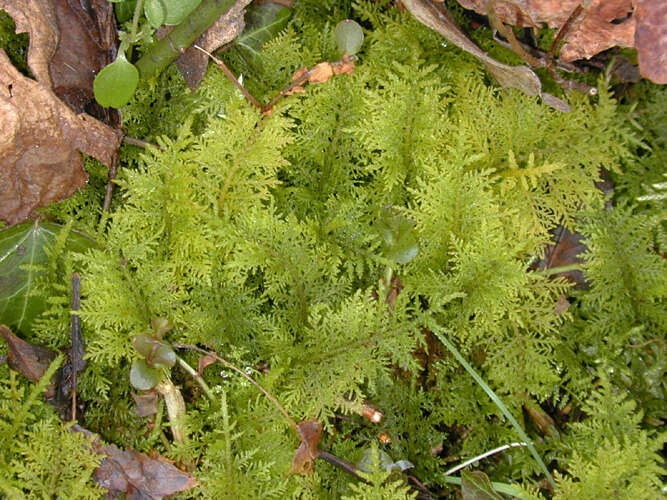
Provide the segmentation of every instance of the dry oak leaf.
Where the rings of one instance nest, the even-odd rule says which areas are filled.
[[[313,462],[319,455],[319,451],[318,447],[322,437],[322,424],[316,420],[302,421],[297,426],[297,431],[301,439],[301,443],[296,452],[293,461],[289,474],[294,474],[309,475],[313,473]]]
[[[86,184],[87,177],[79,151],[89,155],[109,166],[120,144],[120,136],[111,128],[85,114],[75,114],[44,84],[23,76],[12,65],[4,51],[0,50],[0,114],[3,123],[0,133],[0,219],[12,225],[28,219],[37,209],[70,196]]]

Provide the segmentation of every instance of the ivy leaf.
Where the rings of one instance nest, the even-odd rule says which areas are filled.
[[[136,360],[132,365],[130,372],[130,382],[132,386],[139,390],[150,390],[158,384],[162,378],[162,372],[160,369],[149,367],[145,360],[141,359],[142,360]]]
[[[463,500],[503,500],[502,496],[494,490],[488,477],[484,472],[478,471],[469,472],[465,471],[462,471],[461,476],[461,483]]]
[[[49,259],[47,251],[54,243],[62,227],[57,223],[37,221],[22,224],[0,231],[0,322],[25,333],[29,333],[34,319],[46,309],[46,298],[38,294],[35,285]],[[96,242],[84,233],[72,230],[68,234],[64,247],[66,251],[82,252],[94,246]]]
[[[383,252],[385,257],[398,263],[403,264],[410,262],[418,253],[419,248],[417,238],[412,224],[409,220],[402,216],[393,214],[389,208],[385,208],[376,222],[375,226],[383,242]]]
[[[160,26],[165,23],[167,15],[167,9],[163,1],[164,0],[146,0],[144,7],[144,13],[149,23],[152,27],[156,28]]]
[[[127,104],[132,97],[139,81],[139,73],[136,67],[127,60],[123,52],[119,52],[118,56],[115,61],[108,65],[99,72],[94,81],[93,85],[95,98],[101,106],[119,108]]]

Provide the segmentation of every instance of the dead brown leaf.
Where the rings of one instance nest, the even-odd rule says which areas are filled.
[[[79,151],[92,156],[108,166],[120,144],[120,137],[113,129],[85,114],[75,114],[45,85],[22,75],[14,68],[4,51],[0,50],[0,113],[3,117],[4,125],[0,134],[0,219],[10,224],[15,224],[29,218],[35,210],[55,201],[67,198],[86,184],[87,178]]]
[[[198,485],[197,480],[191,475],[175,467],[172,462],[158,454],[151,456],[141,453],[133,449],[121,450],[114,445],[104,445],[100,440],[99,436],[76,424],[71,429],[93,438],[93,447],[96,452],[107,456],[94,473],[94,477],[100,486],[109,490],[106,498],[117,498],[124,493],[127,500],[157,500],[192,488]]]
[[[40,0],[0,0],[0,9],[4,10],[14,19],[17,33],[24,32],[29,33],[30,39],[28,54],[28,66],[38,81],[48,87],[52,87],[52,82],[49,70],[49,64],[56,51],[58,43],[58,23],[56,13],[52,3]]]
[[[18,372],[33,382],[37,382],[42,376],[57,355],[55,351],[39,346],[34,345],[24,341],[15,335],[9,328],[4,325],[0,325],[0,334],[8,344],[8,356],[7,360],[10,368]]]
[[[216,359],[212,356],[209,354],[207,354],[199,358],[198,363],[198,367],[197,371],[200,376],[202,375],[205,368],[210,365],[215,363]]]
[[[635,34],[635,43],[638,53],[640,71],[642,76],[660,84],[667,84],[667,3],[663,0],[636,0],[634,16],[638,25]]]
[[[90,0],[85,7],[83,2],[74,2],[66,0],[37,1],[31,0],[0,0],[0,7],[7,11],[15,20],[18,32],[28,32],[30,39],[28,62],[33,73],[39,82],[50,88],[73,110],[78,113],[87,111],[117,127],[119,120],[118,112],[106,112],[94,102],[93,89],[93,79],[98,72],[116,57],[116,27],[112,4],[105,0]]]
[[[144,417],[158,413],[159,396],[155,391],[151,391],[145,394],[131,394],[136,406],[134,410],[137,415],[141,417]]]
[[[309,73],[308,77],[308,81],[312,83],[323,83],[329,80],[334,73],[331,63],[325,61],[317,64]]]
[[[547,247],[544,258],[537,263],[536,269],[541,271],[548,269],[577,264],[582,262],[581,254],[586,251],[586,247],[583,242],[583,236],[578,233],[573,233],[563,227],[559,227],[555,232],[555,243]],[[580,270],[573,270],[556,274],[556,276],[561,276],[576,284],[578,288],[585,288],[587,285],[584,275]]]
[[[428,27],[438,32],[449,41],[479,59],[503,87],[516,88],[531,96],[541,96],[541,82],[533,70],[526,66],[511,66],[500,63],[489,56],[467,37],[442,5],[435,5],[429,0],[402,0],[402,2],[415,18]]]
[[[657,83],[667,83],[667,3],[663,0],[593,0],[589,6],[584,8],[564,37],[564,44],[560,52],[560,60],[566,62],[591,57],[614,46],[637,47],[641,74]],[[520,2],[512,0],[497,0],[494,7],[499,19],[503,22],[518,27],[531,27],[538,28],[541,23],[546,23],[550,28],[561,28],[578,6],[582,4],[582,0],[524,0]],[[474,10],[479,14],[487,15],[487,0],[458,0],[463,7]]]
[[[293,461],[291,469],[289,474],[294,474],[309,475],[313,473],[313,462],[319,456],[319,451],[318,447],[322,437],[322,424],[315,420],[310,420],[301,422],[297,426],[297,431],[301,439],[301,443],[296,452]]]

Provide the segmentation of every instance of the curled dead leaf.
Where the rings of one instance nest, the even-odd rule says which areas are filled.
[[[301,443],[296,452],[293,461],[289,475],[294,474],[309,475],[313,473],[313,462],[319,456],[319,451],[318,447],[322,437],[322,424],[316,420],[302,421],[297,426],[297,431],[301,439]]]

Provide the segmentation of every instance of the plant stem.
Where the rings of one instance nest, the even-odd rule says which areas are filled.
[[[136,35],[138,27],[139,18],[143,10],[144,0],[137,0],[136,3],[132,21],[130,36],[129,40],[130,44],[127,51],[127,57],[128,61],[131,61],[132,51],[133,46],[136,42]]]
[[[250,102],[261,111],[263,107],[255,98],[236,78],[224,63],[224,62],[219,59],[209,52],[199,46],[196,43],[193,47],[198,50],[202,52],[212,59],[213,61],[237,87]]]
[[[463,463],[456,466],[445,472],[445,476],[452,474],[465,467],[480,460],[497,453],[513,447],[527,446],[526,443],[520,442],[515,442],[494,449],[477,456]]]
[[[142,78],[146,79],[156,76],[168,65],[185,51],[207,29],[223,14],[233,6],[235,0],[204,0],[182,23],[175,27],[173,31],[155,44],[150,51],[140,58],[135,64],[139,71]],[[246,0],[241,0],[247,4]]]
[[[571,271],[581,271],[582,267],[580,263],[572,264],[550,268],[539,271],[535,271],[535,273],[546,276],[550,276],[556,274],[563,273]]]
[[[209,355],[227,367],[236,372],[254,385],[272,402],[288,421],[298,435],[297,425],[277,399],[251,377],[243,371],[228,361],[222,358],[212,351],[207,351],[196,346],[185,344],[173,344],[174,347],[185,349],[198,351],[198,352]]]
[[[204,380],[199,373],[195,370],[184,360],[180,357],[176,355],[176,359],[179,365],[195,379],[206,395],[211,401],[217,402],[216,398]]]

